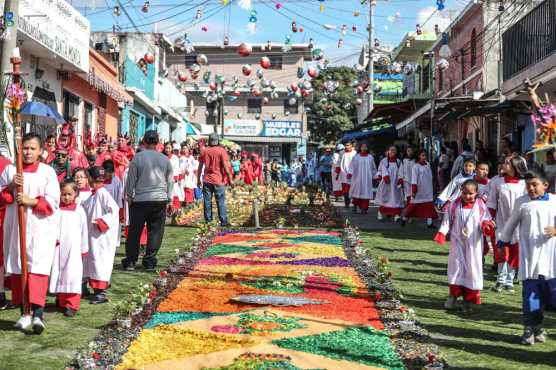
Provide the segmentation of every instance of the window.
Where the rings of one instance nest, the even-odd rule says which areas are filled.
[[[281,54],[274,54],[276,55],[271,55],[267,57],[270,59],[270,65],[269,69],[281,70],[282,68],[282,59],[283,59]]]
[[[262,103],[261,99],[254,99],[250,98],[249,100],[248,98],[247,105],[248,105],[247,110],[248,113],[261,113],[262,109]]]
[[[184,62],[186,67],[190,67],[191,65],[196,64],[197,55],[195,54],[186,54],[184,57]]]
[[[93,106],[90,102],[85,102],[84,105],[84,115],[83,130],[82,134],[85,138],[90,133],[92,138],[92,136],[93,136],[91,131],[93,123]]]
[[[477,60],[477,36],[476,31],[474,28],[471,33],[470,48],[470,61],[471,67],[472,67],[476,66]]]
[[[289,101],[289,99],[285,99],[284,102],[284,113],[287,112],[288,112],[291,114],[297,114],[298,112],[298,106],[297,99],[295,103],[296,104],[291,105]]]
[[[63,103],[64,113],[64,118],[67,122],[73,117],[78,117],[79,105],[79,97],[69,92],[64,90],[63,95],[64,105]]]

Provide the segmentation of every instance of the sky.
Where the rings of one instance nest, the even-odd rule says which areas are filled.
[[[113,11],[117,0],[67,0],[91,21],[91,31],[110,31],[116,24],[123,31],[131,32],[136,31],[129,17],[141,32],[157,31],[164,33],[172,40],[186,33],[192,42],[212,42],[221,44],[227,35],[231,43],[265,43],[269,40],[274,43],[283,43],[288,35],[293,43],[306,43],[312,38],[315,46],[322,49],[332,64],[352,66],[357,61],[362,45],[368,43],[367,29],[369,8],[368,4],[361,5],[360,0],[183,0],[151,0],[148,13],[142,12],[145,0],[119,0],[122,5],[120,15],[116,16]],[[467,4],[468,0],[445,0],[445,10],[437,11],[436,0],[378,0],[375,12],[375,37],[381,46],[396,47],[407,32],[415,31],[417,23],[423,25],[423,29],[432,31],[436,23],[443,30]],[[292,21],[296,24],[298,33],[292,31]],[[347,30],[344,37],[341,31],[344,24]],[[343,45],[338,47],[339,38],[343,39]]]

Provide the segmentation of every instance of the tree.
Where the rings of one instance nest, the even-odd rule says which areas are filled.
[[[321,70],[319,76],[312,80],[314,91],[314,102],[308,115],[308,127],[311,133],[312,139],[316,141],[335,142],[341,137],[343,132],[354,128],[356,120],[356,112],[354,90],[354,81],[356,82],[358,78],[357,74],[353,69],[346,67],[331,67]],[[327,91],[326,84],[336,83],[337,87],[333,93]]]

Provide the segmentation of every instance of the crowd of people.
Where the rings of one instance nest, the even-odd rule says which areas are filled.
[[[472,151],[468,143],[464,142],[462,152],[450,161],[444,148],[440,153],[437,181],[441,192],[435,197],[433,172],[426,151],[415,152],[410,146],[405,151],[403,157],[399,157],[395,146],[390,146],[378,164],[364,142],[355,151],[352,143],[337,145],[335,154],[330,156],[333,196],[342,197],[346,207],[352,207],[353,212],[367,213],[371,199],[378,207],[378,220],[390,218],[404,226],[410,218],[425,219],[429,228],[435,228],[433,221],[441,216],[441,222],[434,240],[443,245],[449,235],[450,243],[448,271],[449,294],[444,307],[449,310],[458,309],[468,311],[481,302],[485,261],[491,250],[496,277],[494,292],[514,293],[515,276],[522,284],[523,317],[524,331],[521,343],[529,345],[546,340],[543,324],[544,310],[556,309],[556,198],[554,191],[556,176],[556,162],[552,151],[546,152],[546,162],[541,165],[536,164],[530,153],[524,157],[512,151],[507,141],[493,177],[489,178],[492,168],[486,157]],[[324,175],[323,186],[327,181],[328,175]],[[462,304],[457,302],[462,296]]]

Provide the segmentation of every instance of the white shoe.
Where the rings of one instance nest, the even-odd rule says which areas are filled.
[[[32,322],[31,316],[29,315],[22,315],[18,320],[14,326],[19,329],[24,330],[25,330],[31,326]]]
[[[45,325],[41,319],[42,318],[36,317],[34,317],[32,321],[32,328],[34,333],[36,334],[40,334],[44,331],[45,327]]]
[[[381,221],[383,220],[383,216],[379,211],[377,214],[377,220]]]
[[[398,215],[397,214],[394,218],[394,222],[398,222],[400,220],[400,216]]]

